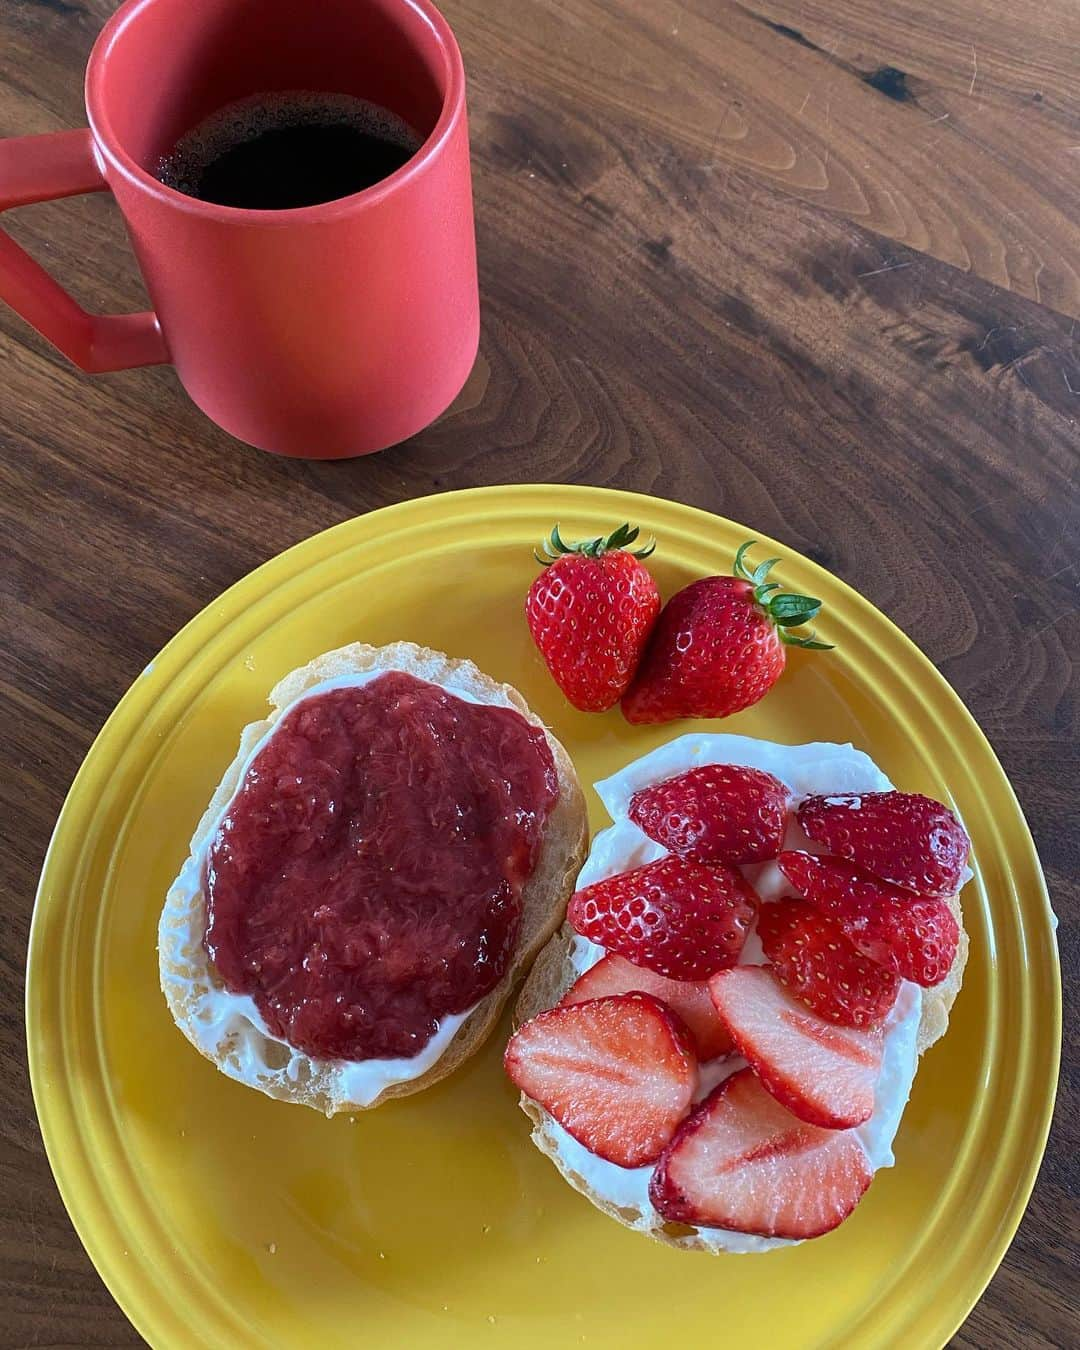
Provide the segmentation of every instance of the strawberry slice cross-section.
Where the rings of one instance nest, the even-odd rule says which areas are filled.
[[[637,868],[588,885],[572,896],[566,916],[576,931],[609,951],[615,951],[634,964],[675,980],[696,981],[734,964],[740,955],[759,903],[756,893],[739,872],[722,865],[706,866],[669,855]]]
[[[661,1157],[650,1184],[650,1199],[655,1209],[667,1220],[705,1227],[716,1227],[773,1238],[802,1239],[819,1236],[833,1229],[849,1215],[870,1184],[873,1172],[866,1154],[853,1131],[825,1130],[799,1120],[769,1094],[750,1069],[741,1070],[720,1084],[684,1122]]]
[[[712,1002],[707,985],[703,982],[676,981],[637,966],[615,953],[608,953],[596,964],[582,974],[561,1000],[562,1007],[596,998],[638,991],[650,994],[672,1009],[684,1022],[693,1039],[699,1060],[703,1062],[731,1053],[732,1041]]]
[[[550,1113],[566,1131],[597,1156],[628,1169],[655,1161],[689,1110],[698,1081],[697,1063],[687,1030],[672,1011],[649,994],[631,993],[548,1009],[521,1026],[508,1043],[504,1056],[505,1071],[520,1090]]]
[[[820,1017],[788,995],[769,967],[741,966],[718,973],[708,982],[712,999],[737,1048],[771,1095],[800,1119],[823,1128],[843,1129],[863,1123],[873,1112],[876,1083],[880,1073],[884,1040],[881,1028],[865,1029],[839,1026]]]

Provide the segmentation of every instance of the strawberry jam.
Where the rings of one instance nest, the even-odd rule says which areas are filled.
[[[249,767],[209,848],[205,879],[207,905],[206,950],[229,990],[252,996],[271,1032],[314,1057],[355,1060],[411,1057],[424,1047],[447,1014],[465,1012],[494,988],[508,967],[521,923],[521,888],[536,866],[544,823],[559,791],[553,758],[544,733],[509,708],[472,704],[403,672],[389,672],[363,685],[333,689],[304,699],[288,711]]]

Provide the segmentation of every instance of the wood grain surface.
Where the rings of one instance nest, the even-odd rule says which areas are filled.
[[[970,1348],[1080,1345],[1075,1279],[1080,1099],[1075,1033],[1078,895],[1080,447],[1080,10],[1074,0],[689,0],[445,0],[468,65],[483,309],[481,358],[451,413],[412,442],[366,460],[330,464],[273,459],[234,442],[195,411],[168,368],[86,379],[0,305],[0,511],[3,521],[0,795],[4,807],[0,873],[0,1346],[124,1346],[140,1343],[84,1256],[53,1184],[36,1125],[25,1065],[22,977],[35,882],[55,817],[78,764],[110,709],[160,645],[223,588],[284,547],[358,512],[458,486],[540,480],[606,484],[669,496],[740,519],[801,549],[853,583],[918,642],[971,707],[1005,765],[1034,830],[1059,916],[1066,994],[1066,1049],[1056,1122],[1033,1201],[1005,1262],[954,1344]],[[82,126],[81,69],[112,0],[1,0],[0,135]],[[4,224],[94,309],[138,308],[142,292],[113,206],[104,194],[10,213]]]

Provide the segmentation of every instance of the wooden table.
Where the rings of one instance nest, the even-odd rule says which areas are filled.
[[[786,540],[851,581],[920,643],[972,709],[999,753],[1031,821],[1060,916],[1068,1019],[1078,966],[1078,552],[1080,548],[1080,101],[1080,12],[1073,0],[798,0],[446,0],[469,70],[484,325],[477,369],[449,416],[410,443],[366,460],[332,464],[279,460],[237,444],[194,410],[168,368],[87,379],[0,305],[0,431],[4,541],[1,793],[5,809],[0,987],[0,1345],[123,1345],[139,1343],[85,1257],[56,1193],[39,1138],[26,1074],[22,1023],[23,967],[35,882],[56,813],[78,764],[112,706],[162,643],[221,590],[277,551],[335,522],[393,501],[468,485],[540,480],[619,485],[699,504]],[[955,1343],[966,1347],[1076,1345],[1075,1250],[1080,1072],[1068,1045],[1055,1130],[1030,1209],[1001,1269]],[[0,134],[80,126],[82,65],[112,0],[6,0],[0,7]],[[23,210],[4,222],[93,309],[141,308],[141,291],[112,203],[103,195]]]

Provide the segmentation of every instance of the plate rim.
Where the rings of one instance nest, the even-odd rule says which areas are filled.
[[[150,1298],[134,1298],[120,1274],[107,1237],[100,1242],[92,1206],[80,1202],[74,1193],[80,1181],[99,1189],[93,1167],[69,1166],[62,1147],[63,1105],[52,1098],[70,1091],[69,1083],[58,1089],[47,1083],[33,1020],[48,979],[38,971],[43,928],[53,905],[46,893],[57,864],[56,848],[79,804],[80,793],[127,717],[134,715],[141,696],[156,700],[157,668],[168,669],[204,626],[219,634],[235,624],[240,612],[233,612],[239,594],[254,591],[253,600],[265,598],[282,583],[326,562],[341,551],[338,542],[370,527],[383,535],[386,522],[441,502],[450,514],[463,504],[497,498],[527,510],[530,499],[557,492],[566,502],[566,515],[591,512],[601,507],[640,503],[642,512],[670,510],[757,539],[763,548],[775,546],[836,589],[846,604],[884,627],[909,653],[919,678],[918,696],[927,683],[953,715],[959,715],[985,765],[993,770],[1017,834],[1006,854],[1014,861],[1018,845],[1037,894],[1028,898],[1048,948],[1052,999],[1049,1006],[1050,1056],[1045,1093],[1040,1092],[1034,1121],[1029,1117],[1028,1140],[1034,1144],[1022,1166],[1012,1171],[1013,1185],[991,1243],[983,1244],[974,1275],[965,1280],[963,1295],[950,1297],[947,1315],[935,1319],[934,1342],[943,1346],[966,1319],[995,1274],[1021,1222],[1036,1181],[1051,1125],[1060,1071],[1062,1028],[1062,991],[1055,917],[1034,841],[1016,794],[989,740],[962,699],[916,643],[891,618],[848,583],[794,547],[702,507],[651,494],[586,484],[518,483],[428,493],[353,516],[294,543],[240,577],[188,619],[125,690],[92,741],[66,793],[43,860],[31,918],[25,977],[25,1030],[32,1094],[39,1126],[54,1180],[74,1229],[104,1284],[137,1331],[153,1345],[162,1329],[160,1319],[149,1316]],[[188,663],[187,658],[171,671],[160,693],[170,686]]]

